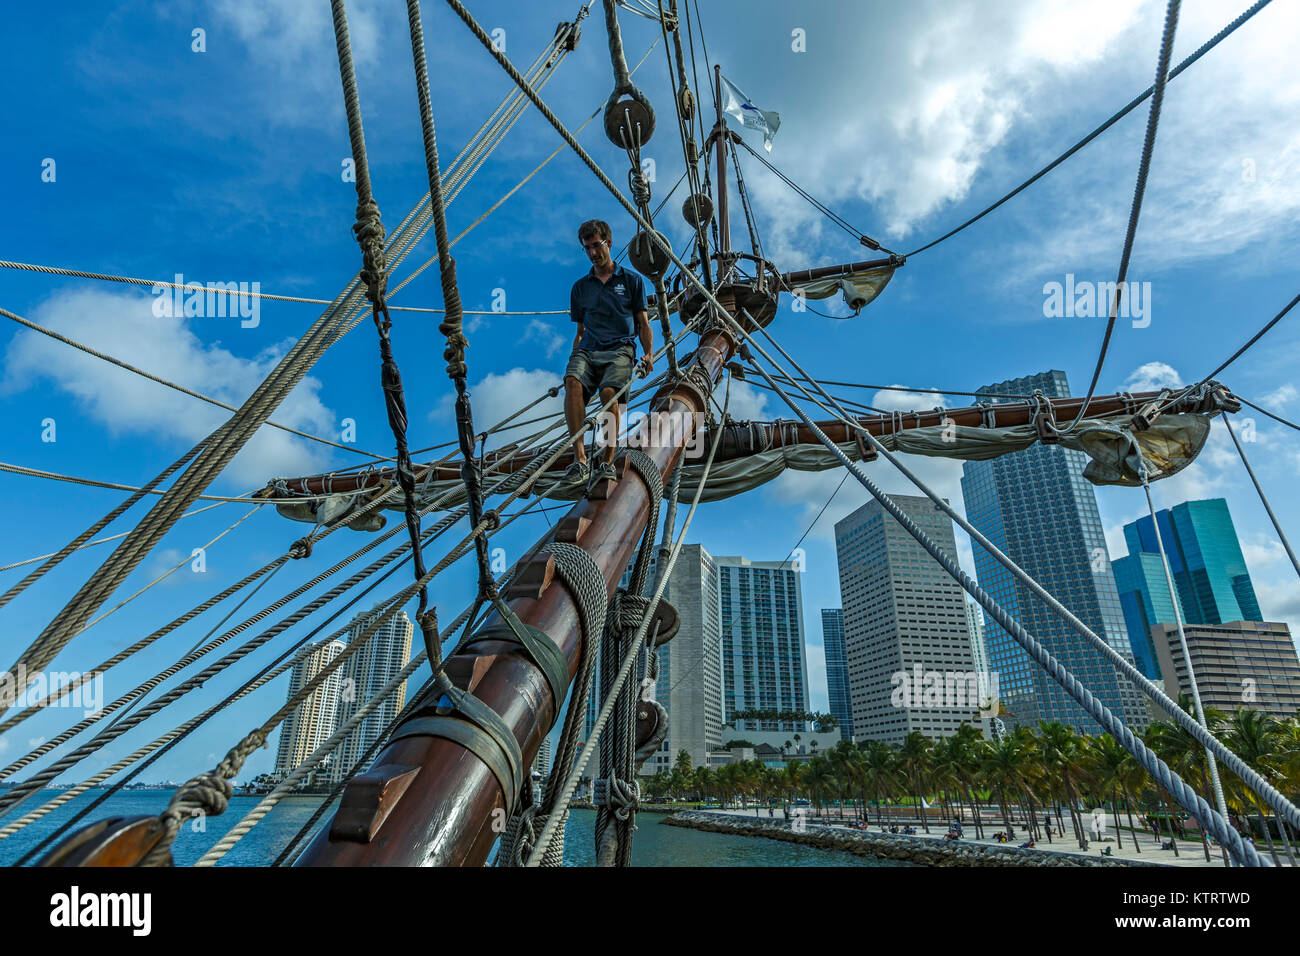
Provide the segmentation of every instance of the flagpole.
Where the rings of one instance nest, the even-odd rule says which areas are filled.
[[[720,65],[715,65],[715,75],[717,124],[714,131],[717,157],[717,210],[719,230],[719,254],[731,251],[730,239],[728,207],[728,196],[725,160],[725,146],[728,133],[722,106],[723,95]]]

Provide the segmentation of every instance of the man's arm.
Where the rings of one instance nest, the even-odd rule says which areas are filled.
[[[634,318],[644,354],[641,363],[647,375],[652,371],[654,346],[653,341],[653,332],[648,320],[648,313],[644,310],[634,312]]]
[[[577,351],[580,342],[584,332],[584,314],[579,304],[578,297],[578,285],[576,282],[571,291],[571,296],[570,313],[571,319],[576,325],[576,334],[571,350],[571,354]]]

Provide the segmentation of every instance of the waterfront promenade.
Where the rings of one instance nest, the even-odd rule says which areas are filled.
[[[1090,839],[1088,852],[1081,851],[1072,836],[1068,835],[1063,839],[1058,835],[1053,843],[1038,841],[1033,848],[1023,852],[1074,856],[1099,857],[1108,846],[1113,859],[1165,866],[1199,868],[1222,868],[1224,864],[1217,846],[1211,845],[1211,860],[1207,863],[1200,841],[1178,840],[1178,854],[1156,846],[1151,834],[1140,834],[1139,839],[1143,840],[1140,853],[1134,846],[1131,833],[1125,829],[1123,836],[1123,848],[1117,847],[1113,831],[1104,835],[1101,842]],[[987,819],[984,823],[986,839],[974,839],[974,827],[968,822],[963,825],[967,835],[957,842],[962,844],[995,847],[1017,847],[1028,838],[1026,831],[1020,829],[1018,838],[1005,843],[990,838],[991,833],[1002,829],[1002,824],[991,825]],[[742,811],[737,808],[724,810],[710,809],[701,812],[731,817],[783,821],[781,808],[774,808],[773,816],[769,817],[767,808],[751,808]],[[894,821],[900,826],[907,822],[918,828],[918,833],[906,837],[941,844],[951,842],[944,839],[946,825],[930,821],[931,832],[927,834],[921,829],[919,819],[908,821],[901,819]],[[809,825],[823,825],[839,830],[853,831],[853,827],[837,822],[833,816],[827,819],[810,815],[806,818]],[[882,833],[881,829],[872,822],[866,833]]]

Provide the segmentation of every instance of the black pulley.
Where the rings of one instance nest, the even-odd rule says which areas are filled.
[[[628,259],[636,270],[647,277],[663,276],[671,262],[666,253],[647,234],[644,230],[640,230],[633,238],[628,247]],[[667,238],[656,230],[653,234],[665,245],[669,244]]]
[[[655,127],[655,114],[647,99],[639,91],[634,90],[623,95],[613,97],[607,105],[604,114],[604,125],[607,136],[614,145],[621,148],[644,146],[652,138]],[[625,127],[627,131],[626,139],[623,133]]]
[[[683,204],[682,214],[686,222],[693,227],[697,228],[707,224],[713,217],[713,204],[711,199],[707,194],[697,193],[688,197]]]

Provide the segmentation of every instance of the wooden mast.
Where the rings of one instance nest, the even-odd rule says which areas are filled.
[[[417,736],[396,739],[382,750],[356,789],[356,803],[368,799],[377,829],[367,841],[331,838],[330,827],[322,827],[293,865],[300,866],[345,865],[482,865],[501,834],[506,796],[485,763],[462,746],[444,738]],[[601,570],[609,597],[623,574],[651,512],[650,490],[622,458],[619,481],[601,483],[532,548],[535,556],[522,566],[506,599],[521,620],[546,632],[564,653],[571,685],[582,656],[578,609],[567,588],[555,576],[553,558],[535,553],[553,539],[575,544],[587,551]],[[517,645],[487,640],[468,643],[464,652],[447,660],[445,669],[452,682],[493,708],[517,737],[526,767],[530,766],[556,720],[561,702],[552,700],[543,672]],[[681,444],[644,448],[666,483],[708,407],[701,377],[712,390],[739,346],[728,330],[716,324],[702,335],[698,349],[678,382],[664,386],[651,402],[651,414],[687,415],[692,427],[681,431]],[[717,182],[720,254],[729,251],[725,155],[719,146]],[[717,298],[733,319],[737,316],[733,294],[720,288]],[[387,803],[388,782],[401,779],[405,789]],[[437,711],[430,707],[413,712],[404,724]],[[480,630],[503,622],[495,611],[484,622]],[[726,127],[718,98],[718,123],[725,136]],[[402,724],[391,735],[400,736]]]

